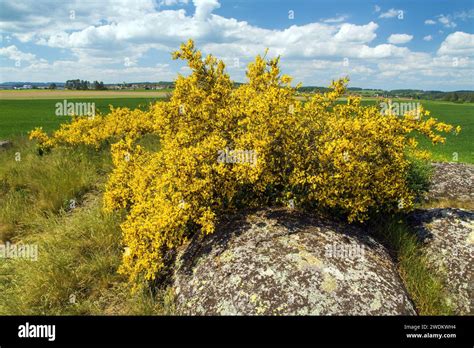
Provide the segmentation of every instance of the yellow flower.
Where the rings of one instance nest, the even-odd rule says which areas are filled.
[[[404,117],[381,113],[377,106],[363,106],[359,98],[349,97],[346,103],[337,102],[346,92],[347,78],[332,82],[329,92],[312,94],[305,103],[296,99],[296,90],[290,86],[291,78],[280,73],[279,58],[269,59],[259,56],[247,67],[248,82],[235,89],[223,62],[210,55],[204,58],[190,40],[174,53],[172,58],[186,60],[192,72],[189,76],[178,76],[173,94],[169,101],[155,103],[146,111],[112,107],[108,115],[98,115],[92,119],[78,118],[63,126],[49,138],[41,129],[34,129],[29,136],[45,146],[84,144],[98,148],[106,141],[114,143],[111,147],[114,169],[109,178],[104,195],[104,210],[127,209],[128,215],[122,226],[123,243],[126,248],[120,272],[128,275],[131,282],[154,279],[164,266],[167,253],[179,246],[197,231],[204,234],[213,233],[219,218],[231,210],[295,202],[311,211],[321,208],[334,208],[346,215],[349,221],[365,221],[372,211],[391,211],[411,209],[415,197],[406,180],[410,163],[406,153],[412,151],[419,157],[427,155],[416,150],[417,142],[411,135],[415,132],[424,135],[435,143],[445,141],[439,133],[450,131],[453,127],[433,119],[417,120],[411,115]],[[135,143],[146,134],[160,136],[160,151],[149,151]]]

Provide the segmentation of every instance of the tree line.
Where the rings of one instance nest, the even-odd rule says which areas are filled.
[[[102,81],[93,81],[91,84],[89,81],[85,80],[76,79],[74,80],[67,80],[65,85],[65,89],[80,90],[106,90],[107,88]]]

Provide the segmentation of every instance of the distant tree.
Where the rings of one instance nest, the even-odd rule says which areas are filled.
[[[55,83],[51,83],[48,88],[48,89],[52,89],[53,90],[57,89],[57,85]]]
[[[66,89],[71,89],[75,90],[80,89],[80,82],[82,82],[78,79],[74,80],[67,80],[65,86]]]
[[[81,90],[85,90],[89,89],[89,85],[90,85],[89,81],[83,80],[81,80],[80,87]]]
[[[65,86],[66,89],[81,90],[86,90],[90,89],[91,85],[89,81],[85,80],[75,79],[77,80],[67,80]]]
[[[105,90],[107,89],[102,81],[98,82],[100,81],[94,81],[91,86],[91,89],[96,90]]]

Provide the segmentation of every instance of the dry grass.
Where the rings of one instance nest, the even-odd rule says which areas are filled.
[[[0,93],[0,99],[36,99],[77,98],[141,98],[145,97],[150,98],[166,98],[170,92],[158,91],[97,91],[93,90],[89,91],[63,90],[2,90]]]
[[[421,208],[456,208],[468,210],[474,210],[474,202],[472,201],[463,201],[451,199],[443,198],[444,199],[433,200],[426,202],[421,205]]]
[[[107,214],[102,211],[101,187],[111,168],[110,161],[104,153],[85,149],[57,149],[42,156],[36,155],[34,143],[16,141],[11,149],[0,152],[0,244],[7,240],[14,244],[37,245],[37,260],[15,259],[0,259],[0,315],[151,315],[172,314],[174,310],[172,289],[161,288],[151,292],[149,288],[131,295],[125,277],[116,273],[122,258],[121,231],[119,226],[123,216],[119,213]],[[66,200],[74,195],[77,199],[77,206],[72,209]],[[22,153],[22,162],[16,162],[13,155],[17,151]]]

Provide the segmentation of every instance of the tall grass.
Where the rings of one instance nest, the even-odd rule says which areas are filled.
[[[397,263],[399,273],[404,283],[408,293],[414,304],[418,313],[422,315],[447,315],[454,314],[453,309],[446,299],[448,298],[444,282],[444,275],[433,271],[426,256],[423,251],[422,245],[416,234],[406,222],[406,216],[400,214],[391,216],[374,216],[369,223],[370,228],[378,239],[387,247]],[[430,162],[414,158],[408,154],[410,158],[410,167],[407,176],[408,185],[416,193],[419,203],[423,204],[421,197],[429,190],[432,171]]]
[[[150,289],[131,295],[126,280],[116,272],[122,258],[121,234],[119,226],[123,216],[117,213],[108,215],[102,212],[101,192],[112,165],[106,151],[96,151],[84,148],[72,150],[56,149],[39,157],[35,145],[19,137],[14,140],[14,148],[0,151],[0,238],[0,242],[9,240],[16,243],[33,244],[38,246],[38,261],[19,259],[0,259],[0,315],[27,314],[67,315],[92,314],[144,314],[153,315],[174,313],[173,293],[172,288]],[[432,271],[415,234],[404,221],[403,217],[395,216],[387,218],[378,216],[371,221],[371,226],[377,238],[387,246],[397,262],[400,275],[419,314],[430,315],[454,314],[448,303],[442,275]],[[414,162],[408,177],[410,184],[420,194],[428,188],[429,172],[426,162]],[[159,139],[147,138],[142,143],[146,148],[159,149]],[[70,199],[77,199],[77,208],[70,209]],[[19,151],[21,155],[21,161],[15,161],[15,155]]]
[[[122,257],[121,236],[119,225],[121,218],[118,214],[106,214],[102,212],[100,196],[96,195],[87,195],[84,203],[71,214],[63,212],[57,215],[42,218],[41,225],[42,233],[24,236],[21,243],[38,246],[38,260],[12,259],[0,262],[0,314],[7,315],[64,315],[107,314],[169,314],[172,310],[172,294],[165,290],[156,297],[142,292],[131,297],[125,279],[116,272]]]
[[[393,216],[386,220],[373,221],[375,234],[388,248],[397,261],[399,273],[405,285],[410,297],[413,301],[417,310],[420,315],[454,315],[454,310],[447,300],[448,294],[445,287],[443,274],[434,272],[429,265],[429,261],[423,252],[421,244],[416,235],[407,224],[402,217]]]
[[[0,151],[0,240],[9,240],[23,233],[27,228],[32,228],[39,217],[69,209],[80,203],[81,197],[87,192],[99,188],[104,173],[110,165],[110,159],[104,152],[94,154],[91,150],[81,148],[72,150],[64,149],[58,149],[42,156],[38,155],[35,145],[18,137],[14,142],[15,146],[11,149]]]
[[[121,234],[119,225],[122,220],[121,214],[106,214],[102,212],[101,192],[112,166],[108,151],[97,151],[85,148],[70,149],[56,149],[39,157],[35,145],[23,138],[16,138],[13,149],[0,150],[0,243],[7,242],[38,246],[38,257],[37,261],[22,259],[0,259],[0,315],[29,315],[138,314],[170,314],[174,312],[172,290],[167,288],[152,292],[148,289],[131,296],[126,280],[116,272],[122,258]],[[149,139],[145,145],[159,146],[157,139]],[[20,161],[15,161],[17,152],[21,156]],[[75,200],[75,209],[70,201]]]

